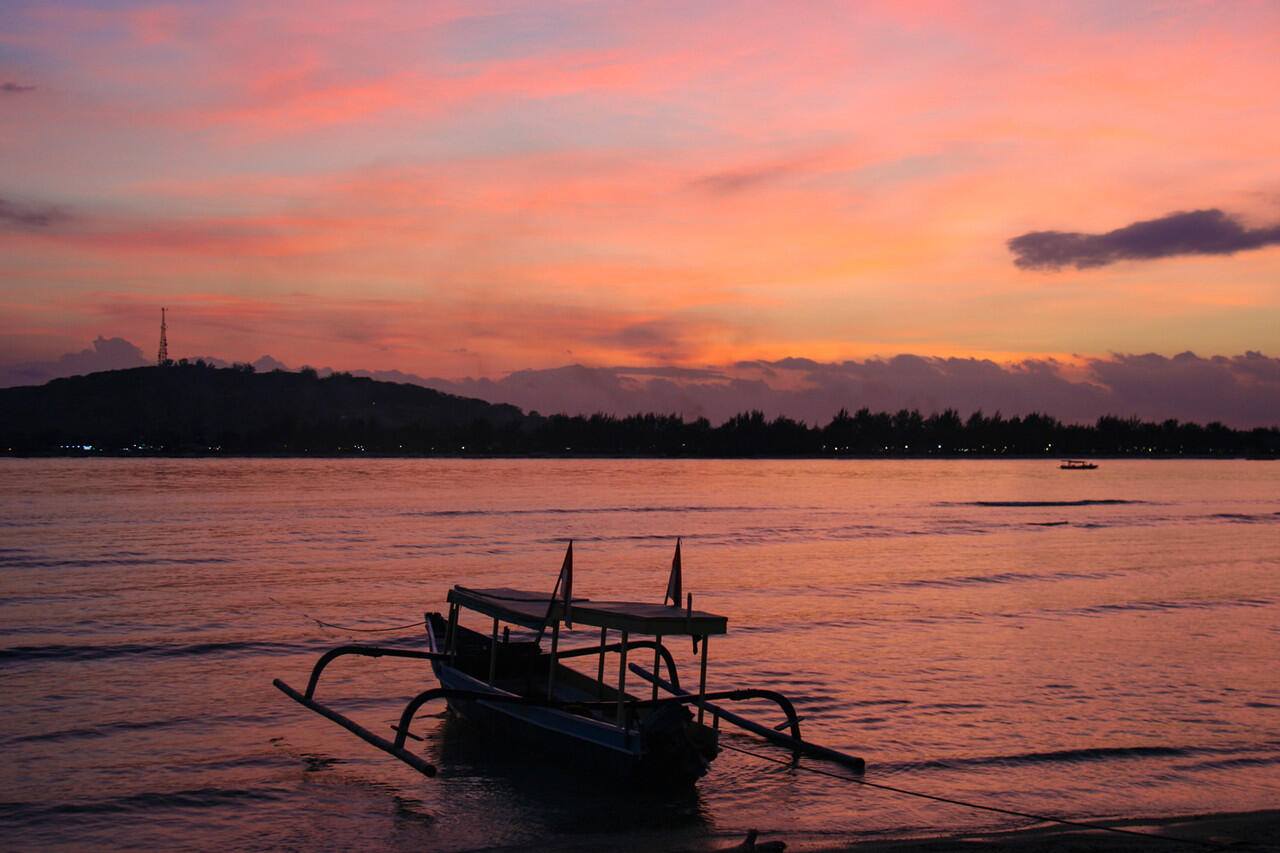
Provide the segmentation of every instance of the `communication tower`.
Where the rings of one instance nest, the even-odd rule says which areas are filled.
[[[165,314],[166,309],[162,306],[162,318],[158,354],[158,366],[163,367],[168,363],[167,339],[166,332],[167,331]]]

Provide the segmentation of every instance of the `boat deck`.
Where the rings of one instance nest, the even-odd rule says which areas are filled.
[[[505,588],[473,589],[457,585],[449,591],[447,598],[449,603],[520,626],[535,629],[542,626],[550,613],[552,620],[647,635],[676,636],[683,635],[704,636],[727,633],[727,617],[707,612],[666,605],[640,602],[597,602],[584,598],[571,598],[568,615],[561,600],[551,598],[545,593]]]

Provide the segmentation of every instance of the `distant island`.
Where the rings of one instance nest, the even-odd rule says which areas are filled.
[[[664,414],[549,416],[411,385],[335,373],[322,378],[314,370],[257,372],[249,364],[223,368],[186,360],[166,365],[109,371],[53,380],[44,385],[0,389],[0,454],[15,456],[70,455],[297,456],[580,456],[729,458],[750,457],[1240,457],[1275,458],[1280,452],[1280,427],[1235,430],[1217,422],[1206,425],[1169,420],[1159,423],[1105,415],[1092,425],[1065,424],[1040,412],[1005,418],[976,411],[964,419],[954,409],[927,415],[908,409],[894,413],[838,410],[828,424],[810,426],[783,416],[768,420],[760,411],[744,412],[719,425]]]

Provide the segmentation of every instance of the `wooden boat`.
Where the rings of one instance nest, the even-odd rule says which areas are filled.
[[[303,693],[276,679],[274,685],[292,698],[431,777],[436,767],[405,747],[413,717],[425,703],[443,699],[452,711],[471,720],[488,734],[571,764],[665,785],[689,785],[705,774],[718,752],[721,723],[730,723],[804,755],[837,761],[862,773],[864,760],[801,739],[797,713],[787,697],[767,689],[706,690],[709,638],[727,632],[727,617],[693,609],[691,594],[681,607],[681,574],[679,542],[663,603],[593,600],[572,596],[572,542],[552,594],[506,588],[474,589],[457,584],[447,593],[448,614],[426,614],[428,650],[353,645],[338,647],[320,656]],[[408,701],[389,741],[315,699],[320,674],[330,662],[345,655],[427,659],[440,686],[423,691]],[[690,636],[700,653],[697,692],[682,689],[676,662],[662,640]],[[785,718],[777,725],[766,725],[746,718],[717,703],[762,699],[776,704]],[[598,642],[566,650],[560,645],[561,627],[599,629]],[[567,659],[595,657],[595,678],[564,663]],[[462,626],[463,612],[486,617],[488,633]],[[629,672],[648,684],[647,698],[626,692]],[[627,661],[629,655],[652,652],[654,672]],[[606,662],[617,655],[616,676],[606,681]],[[530,632],[513,638],[511,627]],[[549,650],[543,651],[542,642],[549,633]]]
[[[1095,463],[1084,460],[1077,460],[1070,459],[1063,460],[1059,467],[1065,470],[1090,470],[1095,469],[1099,466]]]

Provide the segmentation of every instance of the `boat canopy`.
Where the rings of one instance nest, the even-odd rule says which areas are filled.
[[[642,602],[595,602],[585,598],[573,597],[570,602],[572,623],[639,634],[668,636],[725,634],[727,630],[727,617],[706,612],[667,605]],[[540,629],[545,623],[565,621],[564,602],[558,598],[553,599],[545,593],[504,588],[474,589],[456,585],[449,592],[447,598],[449,603],[513,624],[532,629]]]

